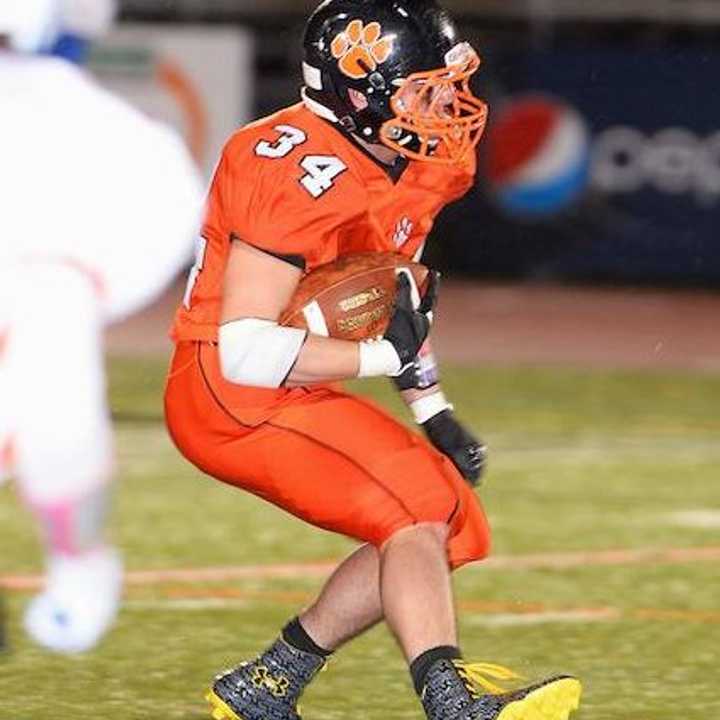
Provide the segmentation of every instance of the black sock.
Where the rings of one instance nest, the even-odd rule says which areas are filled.
[[[324,649],[317,645],[302,626],[297,617],[292,620],[283,628],[282,637],[286,642],[296,649],[322,657],[328,657],[333,652]]]
[[[445,659],[450,660],[458,659],[462,657],[458,648],[453,646],[438,646],[423,653],[414,660],[410,666],[410,671],[416,692],[420,695],[422,692],[427,674],[430,669],[437,661]]]

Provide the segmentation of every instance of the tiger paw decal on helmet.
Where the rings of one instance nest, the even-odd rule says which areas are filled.
[[[365,142],[384,145],[406,159],[452,165],[468,162],[483,133],[487,118],[487,104],[474,94],[470,84],[481,63],[478,53],[463,38],[448,13],[434,0],[324,0],[308,20],[303,41],[303,96],[309,110],[337,125],[342,132],[360,136]]]
[[[345,30],[337,35],[333,40],[331,46],[331,51],[334,58],[338,59],[340,70],[347,76],[353,79],[361,79],[367,77],[389,58],[393,49],[393,36],[381,37],[383,31],[379,22],[372,22],[365,26],[361,20],[357,19],[350,22]]]

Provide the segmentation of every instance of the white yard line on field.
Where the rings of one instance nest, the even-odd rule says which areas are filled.
[[[552,623],[582,623],[603,622],[617,620],[622,617],[622,612],[614,608],[597,608],[599,609],[557,610],[550,610],[527,613],[494,613],[486,614],[480,613],[476,614],[463,612],[463,621],[471,625],[487,627],[522,626],[529,626]]]
[[[464,601],[457,603],[464,622],[485,627],[528,626],[553,623],[588,623],[630,621],[649,621],[676,624],[680,622],[707,625],[720,625],[720,611],[655,608],[626,609],[613,606],[560,608],[534,604],[520,604],[513,602],[500,602]],[[143,600],[127,600],[122,607],[131,612],[201,612],[224,610],[237,611],[261,604],[302,605],[310,601],[310,594],[266,592],[245,593],[231,588],[210,588],[206,594],[193,597],[181,597],[178,591],[171,592],[169,596]]]
[[[645,462],[661,457],[669,462],[692,461],[712,462],[720,458],[720,444],[714,436],[705,438],[692,438],[682,437],[682,429],[649,436],[641,435],[624,438],[611,437],[604,434],[581,437],[570,443],[564,440],[550,436],[546,438],[543,445],[524,445],[527,439],[520,435],[497,435],[492,443],[494,461],[508,468],[541,462],[550,462],[573,466],[578,464],[613,465],[626,462],[629,456]],[[707,428],[702,428],[701,432],[707,432]]]
[[[525,626],[552,623],[583,623],[616,620],[621,617],[621,613],[613,608],[600,608],[602,609],[551,610],[528,613],[522,612],[496,612],[486,613],[463,610],[463,621],[471,625],[490,627]],[[132,612],[200,612],[218,610],[236,611],[246,609],[250,602],[240,599],[206,597],[206,598],[135,600],[127,601],[123,606],[124,610]]]
[[[533,569],[567,569],[588,566],[657,565],[720,561],[720,547],[692,547],[690,548],[653,548],[619,549],[592,551],[582,551],[563,553],[542,553],[526,555],[495,556],[482,563],[476,563],[473,567],[508,570]]]
[[[668,524],[690,528],[715,530],[720,529],[720,509],[699,509],[693,510],[676,511],[663,516],[663,520]]]
[[[175,611],[180,612],[218,610],[237,610],[247,608],[250,603],[246,600],[238,599],[216,598],[169,599],[162,598],[153,600],[131,600],[123,603],[123,610],[144,612],[149,611],[170,612]]]

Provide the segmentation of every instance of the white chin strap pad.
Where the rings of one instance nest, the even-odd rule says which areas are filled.
[[[282,327],[273,321],[251,318],[245,318],[221,325],[219,329],[219,353],[221,370],[225,379],[236,384],[268,388],[278,388],[283,384],[296,361],[306,338],[307,331],[295,328]]]

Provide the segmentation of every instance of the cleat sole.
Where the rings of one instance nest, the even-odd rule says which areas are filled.
[[[235,712],[211,689],[206,693],[205,698],[211,707],[211,717],[215,720],[245,720]]]
[[[570,713],[579,707],[582,690],[581,682],[574,678],[562,678],[536,689],[520,700],[511,703],[504,708],[495,720],[568,720]]]

